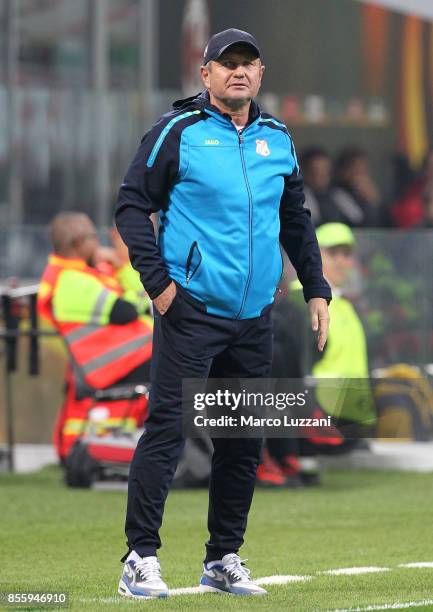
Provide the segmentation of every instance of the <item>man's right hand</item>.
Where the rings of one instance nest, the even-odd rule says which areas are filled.
[[[170,307],[172,302],[176,295],[176,284],[172,281],[168,287],[157,297],[153,300],[153,304],[160,314],[164,315]]]

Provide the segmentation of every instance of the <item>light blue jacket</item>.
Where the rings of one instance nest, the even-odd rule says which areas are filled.
[[[284,124],[269,115],[262,114],[255,104],[251,104],[250,119],[246,127],[239,133],[229,118],[210,105],[207,94],[177,104],[174,112],[163,117],[145,137],[120,190],[116,216],[119,228],[129,248],[133,264],[139,270],[144,286],[152,297],[158,295],[173,279],[204,305],[209,313],[225,317],[242,319],[257,317],[272,303],[283,268],[280,246],[280,239],[303,281],[306,300],[316,295],[330,299],[330,290],[322,274],[320,254],[308,211],[303,206],[303,187],[293,143]],[[140,224],[138,212],[147,215],[160,209],[159,246],[150,245],[149,237],[137,228]]]

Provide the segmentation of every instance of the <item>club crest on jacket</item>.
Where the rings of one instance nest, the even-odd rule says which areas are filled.
[[[256,142],[256,153],[262,156],[266,157],[270,155],[270,150],[268,144],[266,140],[257,139]]]

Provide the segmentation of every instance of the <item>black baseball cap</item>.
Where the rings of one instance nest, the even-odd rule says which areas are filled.
[[[260,50],[257,41],[250,33],[234,28],[228,29],[213,35],[210,39],[205,49],[204,53],[203,64],[205,65],[210,61],[218,59],[227,48],[237,43],[241,43],[249,45],[257,53],[257,57],[260,57]]]

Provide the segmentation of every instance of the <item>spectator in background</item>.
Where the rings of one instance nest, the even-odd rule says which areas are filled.
[[[365,152],[358,148],[345,148],[337,158],[336,167],[336,180],[333,195],[340,211],[344,213],[346,224],[352,227],[377,227],[385,224],[385,216],[379,191],[370,174],[368,158]]]
[[[317,237],[322,255],[324,275],[332,287],[333,299],[330,305],[331,323],[327,344],[322,354],[314,347],[314,336],[310,332],[302,305],[301,285],[297,279],[291,283],[288,297],[283,294],[273,308],[274,344],[272,378],[300,379],[312,375],[316,381],[315,393],[317,414],[310,415],[319,418],[324,414],[332,416],[333,424],[332,437],[306,432],[304,438],[268,438],[257,474],[258,486],[291,487],[320,484],[318,454],[337,454],[351,450],[358,442],[344,435],[346,425],[352,429],[374,425],[376,417],[370,389],[368,360],[365,333],[361,322],[352,304],[343,294],[343,288],[355,266],[355,237],[348,226],[340,223],[328,223],[318,228]],[[343,387],[337,383],[335,389],[330,390],[328,378],[344,381]],[[341,391],[351,379],[356,383],[347,387],[347,391]]]
[[[428,152],[423,163],[421,171],[406,190],[403,196],[394,203],[391,210],[392,220],[395,226],[401,228],[419,227],[426,223],[429,226],[431,226],[431,214],[429,221],[426,216],[429,214],[425,206],[424,200],[424,196],[433,182],[433,150]]]
[[[64,459],[76,438],[84,433],[88,411],[92,404],[91,398],[94,390],[121,384],[136,384],[148,381],[152,346],[152,325],[148,318],[140,315],[138,305],[124,299],[122,280],[126,269],[115,253],[100,246],[95,227],[87,215],[74,212],[65,212],[57,215],[51,223],[50,230],[54,252],[50,256],[41,280],[38,296],[38,313],[51,324],[65,341],[72,361],[74,374],[68,368],[65,402],[56,424],[55,441],[60,458]],[[124,421],[125,407],[114,403],[107,407],[107,425]],[[109,256],[111,263],[119,266],[114,273],[106,274],[93,267],[98,259],[106,261]],[[131,426],[135,426],[144,420],[145,404],[131,415]]]
[[[304,151],[300,158],[300,165],[304,180],[305,206],[310,209],[315,227],[328,222],[348,222],[344,210],[340,210],[331,187],[332,173],[332,163],[330,155],[323,149],[317,147],[313,147]]]
[[[143,287],[138,273],[131,265],[127,248],[115,226],[113,226],[110,233],[112,247],[106,247],[100,246],[95,252],[92,264],[99,272],[113,278],[121,286],[122,292],[122,299],[133,304],[140,315],[152,315],[152,304],[150,299]],[[149,324],[153,325],[151,319]]]

